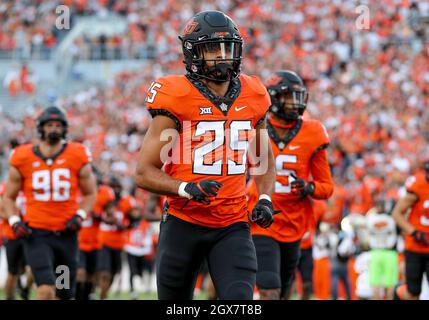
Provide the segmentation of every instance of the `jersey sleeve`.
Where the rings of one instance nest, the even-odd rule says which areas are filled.
[[[327,149],[330,143],[330,141],[328,133],[325,127],[322,123],[318,121],[314,121],[314,128],[315,146],[313,154],[314,155],[320,151],[321,150]]]
[[[22,148],[24,147],[18,147],[14,149],[13,149],[9,157],[9,165],[14,167],[19,171],[21,172],[21,168],[25,161],[26,157],[25,152],[26,154],[25,149]]]
[[[334,184],[329,165],[327,157],[327,150],[323,149],[316,153],[313,157],[311,163],[311,173],[313,180],[311,181],[314,185],[315,188],[312,197],[315,199],[328,199],[332,194],[334,190]]]
[[[153,118],[159,115],[167,116],[175,122],[177,131],[181,130],[182,109],[180,103],[183,103],[183,99],[190,91],[190,85],[184,78],[177,76],[169,76],[160,78],[153,82],[152,83],[149,88],[145,100],[147,109]]]
[[[78,167],[79,165],[79,169],[83,167],[85,165],[92,162],[92,155],[91,151],[87,147],[82,144],[77,144],[77,151],[79,162]]]
[[[417,175],[413,175],[406,179],[405,186],[407,192],[410,193],[414,194],[418,196],[419,196],[419,190],[421,190],[420,182]]]
[[[245,94],[246,99],[250,99],[257,102],[253,111],[253,124],[255,127],[262,123],[265,119],[267,113],[271,104],[271,100],[268,91],[257,76],[251,76],[242,74],[240,78],[246,85],[248,89]]]

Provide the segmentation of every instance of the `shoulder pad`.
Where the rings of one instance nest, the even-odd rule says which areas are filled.
[[[171,75],[159,78],[154,82],[162,85],[156,90],[159,92],[169,96],[177,97],[181,97],[185,96],[189,94],[191,90],[191,84],[184,75]]]
[[[266,95],[267,91],[265,87],[257,76],[251,76],[243,74],[240,77],[242,84],[248,86],[249,89],[255,93],[259,95]]]

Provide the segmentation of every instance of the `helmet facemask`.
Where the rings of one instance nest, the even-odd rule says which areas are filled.
[[[302,116],[306,108],[308,99],[308,93],[306,88],[295,84],[293,88],[289,88],[286,86],[280,86],[269,88],[268,91],[270,95],[272,104],[270,109],[273,114],[277,117],[287,122],[293,122],[298,120],[300,116]]]
[[[229,39],[219,38],[217,39],[213,39],[195,42],[193,45],[191,43],[192,51],[192,59],[191,72],[201,78],[216,82],[226,82],[239,76],[242,56],[242,41],[238,39]]]

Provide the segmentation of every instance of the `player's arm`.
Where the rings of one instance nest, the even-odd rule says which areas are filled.
[[[334,190],[334,182],[331,173],[328,160],[326,148],[317,151],[312,159],[311,166],[311,173],[313,180],[309,183],[313,183],[314,187],[313,193],[311,196],[315,199],[324,200],[329,198],[332,194]]]
[[[10,166],[9,171],[8,178],[5,191],[3,198],[3,206],[4,214],[17,237],[28,237],[31,233],[31,229],[23,222],[18,214],[19,211],[16,205],[16,200],[19,193],[22,187],[22,178],[20,172],[14,166]]]
[[[152,121],[150,126],[144,138],[137,163],[137,167],[135,175],[135,179],[137,186],[154,193],[168,195],[177,195],[179,187],[182,181],[172,178],[161,169],[163,165],[161,157],[161,153],[164,147],[169,143],[175,143],[172,140],[177,138],[177,130],[176,132],[176,136],[172,136],[170,140],[164,141],[161,140],[161,135],[164,130],[171,130],[176,128],[175,122],[167,116],[156,116]]]
[[[418,196],[415,193],[407,192],[405,196],[399,199],[394,208],[392,212],[392,216],[399,227],[407,234],[413,234],[415,229],[408,221],[406,217],[407,212],[414,204],[418,200]]]
[[[93,172],[90,162],[82,167],[79,173],[79,187],[81,191],[82,196],[82,200],[80,204],[80,208],[86,212],[90,212],[93,210],[96,200],[97,194],[97,190],[96,179]]]
[[[67,230],[76,231],[80,229],[82,224],[83,220],[85,220],[90,212],[92,212],[94,205],[96,201],[97,191],[96,180],[90,163],[87,163],[80,169],[79,174],[79,187],[81,192],[82,198],[79,208],[74,216],[67,221],[65,226]]]
[[[264,120],[262,123],[255,127],[255,131],[256,135],[254,141],[256,144],[255,146],[256,156],[260,159],[261,163],[266,163],[266,170],[264,173],[256,174],[253,176],[258,191],[260,195],[266,194],[270,198],[274,188],[274,184],[276,176],[275,164],[274,157],[271,145],[266,128],[266,123]]]
[[[252,220],[260,226],[267,229],[274,221],[273,215],[277,213],[273,208],[271,200],[271,195],[273,192],[276,175],[274,157],[271,145],[268,136],[265,121],[264,121],[255,127],[256,135],[255,139],[253,141],[256,155],[249,155],[255,159],[260,158],[260,166],[266,166],[266,170],[263,172],[254,171],[253,177],[258,191],[260,195],[259,199],[252,212]]]
[[[8,219],[13,216],[17,216],[19,218],[17,214],[18,210],[17,211],[16,201],[18,194],[22,187],[22,178],[20,172],[14,167],[10,165],[5,191],[3,198],[3,211],[4,218]]]
[[[206,198],[215,197],[217,192],[222,186],[219,182],[211,180],[203,180],[197,183],[193,182],[189,183],[171,177],[162,170],[163,163],[161,157],[161,152],[166,150],[163,148],[169,143],[173,143],[178,134],[177,130],[170,140],[162,141],[161,136],[164,131],[174,129],[178,126],[170,117],[159,115],[154,118],[147,132],[143,141],[139,156],[135,175],[135,179],[137,186],[154,193],[173,196],[178,195],[185,198],[190,199],[207,204],[211,202]]]

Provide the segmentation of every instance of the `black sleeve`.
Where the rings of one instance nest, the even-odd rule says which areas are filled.
[[[168,111],[164,109],[150,109],[148,110],[152,117],[153,118],[154,118],[159,115],[161,115],[166,116],[170,118],[175,122],[176,126],[176,130],[180,132],[181,128],[181,124],[179,120],[175,115]]]

